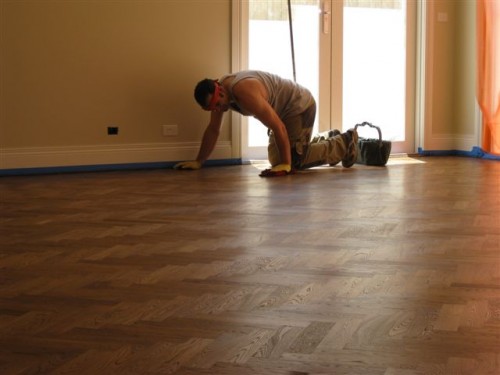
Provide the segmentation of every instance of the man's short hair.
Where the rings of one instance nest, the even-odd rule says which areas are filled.
[[[214,80],[206,78],[206,79],[201,80],[196,86],[194,92],[194,96],[196,101],[200,106],[205,107],[207,104],[207,99],[208,95],[213,94],[215,91],[215,85]]]

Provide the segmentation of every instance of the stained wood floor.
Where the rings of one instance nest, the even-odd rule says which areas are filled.
[[[393,158],[388,167],[319,168],[284,178],[261,179],[255,165],[208,168],[197,171],[155,170],[0,178],[0,374],[169,374],[268,375],[341,374],[500,374],[500,162],[465,158]]]

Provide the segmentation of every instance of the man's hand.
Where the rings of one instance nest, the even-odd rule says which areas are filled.
[[[195,161],[186,161],[177,163],[174,167],[174,169],[192,170],[196,170],[200,169],[202,165],[201,164],[199,161],[193,160]]]
[[[280,164],[275,166],[270,169],[267,169],[261,172],[260,175],[262,177],[272,177],[285,176],[291,173],[292,171],[291,166],[288,164]]]

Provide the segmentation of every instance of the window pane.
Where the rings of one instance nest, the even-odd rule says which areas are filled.
[[[344,0],[343,76],[343,125],[344,130],[366,120],[382,128],[383,138],[402,142],[405,138],[405,117],[406,17],[405,0]]]

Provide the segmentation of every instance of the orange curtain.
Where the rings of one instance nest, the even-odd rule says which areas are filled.
[[[477,0],[477,41],[478,63],[478,75],[477,96],[479,105],[483,115],[483,132],[482,147],[485,152],[500,155],[500,0]]]

